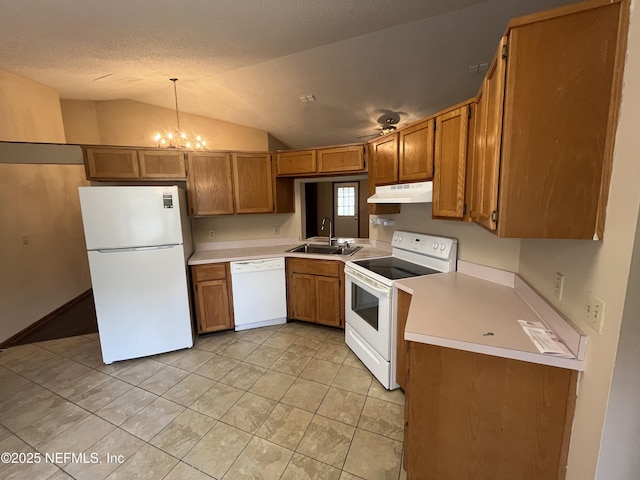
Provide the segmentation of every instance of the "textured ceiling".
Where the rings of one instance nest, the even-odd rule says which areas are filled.
[[[399,112],[401,125],[476,95],[483,75],[466,73],[468,65],[489,62],[509,18],[572,2],[568,0],[126,0],[56,0],[0,0],[0,68],[57,88],[62,98],[88,100],[128,99],[174,109],[171,77],[178,77],[179,110],[266,130],[292,148],[339,144],[364,140],[358,137],[375,133],[378,118],[388,112]],[[297,97],[312,93],[318,100],[314,103],[302,104]]]

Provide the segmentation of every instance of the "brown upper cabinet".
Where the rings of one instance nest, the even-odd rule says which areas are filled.
[[[234,213],[233,189],[231,156],[230,152],[189,152],[188,157],[188,167],[189,173],[187,181],[187,187],[189,198],[189,203],[192,216],[206,216],[230,214]]]
[[[269,213],[274,211],[273,192],[273,187],[271,177],[271,157],[269,153],[233,153],[232,157],[234,188],[235,213]]]
[[[316,150],[304,150],[300,151],[292,151],[278,152],[276,155],[276,162],[277,166],[276,173],[279,175],[306,175],[315,174],[317,170]]]
[[[399,133],[397,132],[392,134],[388,134],[370,142],[370,150],[369,183],[372,188],[378,185],[393,184],[398,182],[398,168],[399,162],[398,141]]]
[[[364,157],[364,145],[358,144],[344,146],[277,152],[276,157],[276,174],[280,176],[305,176],[331,174],[349,174],[366,172]]]
[[[189,152],[188,157],[188,176],[187,187],[189,195],[192,216],[201,216],[224,215],[238,213],[286,213],[293,212],[293,179],[286,179],[275,181],[270,153],[256,152],[251,153],[233,152]]]
[[[385,135],[370,142],[370,148],[371,162],[369,176],[369,181],[374,185],[383,185],[410,182],[425,181],[433,178],[434,162],[434,118],[429,118],[408,126],[392,134]]]
[[[407,127],[398,132],[398,145],[399,149],[398,162],[398,181],[403,182],[424,181],[429,180],[433,177],[434,169],[434,118],[429,119]]]
[[[593,0],[515,19],[510,24],[490,67],[478,99],[479,124],[473,168],[471,218],[501,237],[602,239],[604,231],[604,218],[609,187],[614,137],[617,124],[629,10],[629,1]]]
[[[152,180],[175,179],[184,180],[186,176],[184,153],[182,151],[163,149],[139,149],[112,147],[97,147],[89,146],[83,148],[86,173],[88,180]]]
[[[449,111],[438,115],[435,120],[436,124],[435,133],[435,172],[433,182],[433,193],[432,214],[433,218],[453,218],[462,219],[465,215],[465,193],[470,109],[469,105],[465,104]]]

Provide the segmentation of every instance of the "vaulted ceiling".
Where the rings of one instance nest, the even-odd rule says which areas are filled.
[[[268,131],[293,149],[365,141],[377,132],[378,120],[388,114],[398,114],[402,125],[474,96],[483,78],[482,65],[489,62],[510,18],[568,3],[572,0],[93,0],[19,0],[0,0],[0,68],[55,88],[63,99],[98,100],[128,99],[174,109],[172,77],[177,77],[180,110]],[[302,103],[299,97],[313,94],[316,102]]]

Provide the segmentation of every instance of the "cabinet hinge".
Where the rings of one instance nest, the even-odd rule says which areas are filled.
[[[467,213],[467,206],[466,202],[463,206],[463,215],[466,215]]]
[[[492,222],[497,223],[497,221],[498,215],[496,210],[492,211],[491,218]]]
[[[503,59],[506,59],[508,56],[508,44],[504,44],[502,48],[502,52],[501,55]]]

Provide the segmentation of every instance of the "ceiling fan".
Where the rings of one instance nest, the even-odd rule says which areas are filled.
[[[378,118],[377,122],[380,123],[376,133],[367,135],[360,136],[357,138],[368,138],[372,137],[385,135],[394,132],[397,128],[396,124],[400,121],[400,115],[394,112],[385,114]]]

